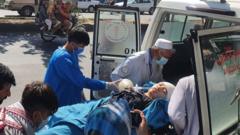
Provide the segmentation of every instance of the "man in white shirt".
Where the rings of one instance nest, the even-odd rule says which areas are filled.
[[[169,103],[168,110],[168,114],[170,119],[173,124],[176,131],[178,135],[198,135],[200,130],[199,129],[199,114],[197,97],[196,93],[195,80],[194,75],[189,75],[191,76],[184,77],[179,80],[174,90]],[[209,73],[213,68],[215,62],[214,55],[212,52],[211,46],[208,45],[210,44],[206,44],[203,49],[203,55],[205,70]]]
[[[168,114],[173,124],[178,135],[198,135],[199,131],[199,122],[198,113],[197,102],[195,84],[194,75],[192,75],[183,78],[179,80],[171,97],[168,108]]]
[[[111,79],[113,80],[117,80],[121,78],[125,78],[130,79],[133,83],[134,85],[138,84],[137,85],[141,86],[149,81],[158,82],[163,80],[162,73],[163,65],[165,65],[172,56],[174,54],[173,45],[171,41],[164,39],[159,38],[152,47],[145,51],[138,52],[129,57],[114,70],[111,75]]]

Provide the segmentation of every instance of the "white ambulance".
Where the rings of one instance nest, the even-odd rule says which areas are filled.
[[[176,84],[180,78],[191,74],[196,75],[195,79],[197,92],[200,123],[200,134],[208,135],[223,134],[233,134],[238,132],[239,124],[239,103],[238,99],[240,88],[240,0],[211,0],[206,1],[202,0],[161,0],[155,10],[142,42],[139,22],[140,18],[138,9],[132,8],[127,9],[118,7],[98,7],[95,16],[95,24],[93,48],[92,78],[110,81],[110,74],[117,65],[127,57],[136,51],[145,50],[151,47],[158,38],[164,38],[172,41],[176,50],[175,54],[164,67],[163,74],[165,80]],[[211,54],[207,59],[203,59],[203,50],[210,50]],[[106,93],[94,92],[93,97],[97,98],[108,95]],[[212,67],[210,71],[207,68]]]

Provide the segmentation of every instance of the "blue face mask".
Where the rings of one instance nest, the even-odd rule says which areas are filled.
[[[168,59],[164,57],[162,57],[158,60],[156,60],[156,63],[160,65],[165,65],[168,61]]]
[[[74,50],[74,52],[76,55],[80,55],[84,50],[84,48],[78,48]]]

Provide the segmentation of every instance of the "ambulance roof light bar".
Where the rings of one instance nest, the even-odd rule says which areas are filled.
[[[210,13],[225,15],[230,16],[235,16],[236,14],[236,12],[228,9],[224,9],[218,8],[217,7],[213,8],[207,6],[197,5],[189,5],[185,7],[187,8],[185,9],[193,11],[198,11]],[[227,1],[225,0],[220,0],[222,2],[220,3],[225,2]],[[201,1],[206,1],[207,3],[207,0],[203,0]]]
[[[220,3],[226,3],[226,0],[220,0]]]
[[[226,0],[220,0],[220,3],[226,3]],[[201,0],[204,1],[209,1],[207,0]]]

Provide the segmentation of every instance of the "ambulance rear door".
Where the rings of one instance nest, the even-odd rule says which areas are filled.
[[[235,131],[237,135],[238,133],[237,128],[239,128],[239,109],[240,75],[240,26],[235,26],[227,27],[196,31],[192,31],[192,35],[193,39],[196,68],[197,73],[195,78],[198,98],[199,104],[200,127],[202,134],[206,135],[225,134],[233,134]]]
[[[122,61],[135,52],[139,51],[140,45],[140,19],[139,12],[138,8],[125,7],[103,6],[97,6],[96,8],[94,24],[95,24],[94,31],[94,35],[92,53],[92,79],[98,79],[107,81],[111,81],[110,75],[117,65],[119,65]],[[93,92],[92,96],[95,98],[99,98],[110,95],[110,91],[106,90],[101,92]]]

